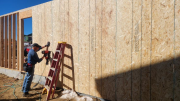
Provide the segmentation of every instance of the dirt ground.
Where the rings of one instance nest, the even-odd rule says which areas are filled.
[[[46,96],[46,94],[42,95],[41,93],[43,89],[43,85],[38,84],[38,85],[29,91],[30,97],[23,97],[23,92],[21,91],[23,82],[23,80],[19,80],[15,78],[9,77],[5,75],[0,73],[0,100],[3,101],[46,101],[47,94]],[[61,90],[56,90],[54,96],[56,98],[52,99],[51,97],[50,101],[59,101],[58,98],[59,96],[60,98],[60,94]],[[37,83],[32,83],[31,85],[31,89],[35,84]],[[96,101],[95,99],[94,101]]]

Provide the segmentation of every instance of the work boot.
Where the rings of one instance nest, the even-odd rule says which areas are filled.
[[[23,92],[23,97],[28,97],[29,95],[28,91],[27,93],[26,91],[24,94]]]

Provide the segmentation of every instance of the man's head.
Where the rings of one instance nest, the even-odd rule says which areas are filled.
[[[32,46],[32,48],[36,53],[38,51],[41,46],[36,43],[35,42]]]

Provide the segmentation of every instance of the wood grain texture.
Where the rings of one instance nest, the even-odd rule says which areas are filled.
[[[13,14],[12,17],[12,68],[15,69],[16,69],[16,48],[17,50],[16,43],[16,14]]]
[[[173,76],[174,80],[174,101],[179,101],[180,99],[180,95],[179,97],[180,91],[180,69],[179,64],[180,66],[180,33],[179,35],[180,31],[180,21],[179,23],[180,19],[180,0],[176,0],[174,7],[175,5],[175,23],[174,21],[175,25],[175,58],[174,73],[174,78]]]
[[[5,23],[4,21],[5,25],[4,28],[5,26],[4,35],[4,39],[5,37],[4,42],[4,67],[7,68],[8,68],[8,59],[7,61],[8,53],[8,48],[7,44],[8,42],[7,38],[7,34],[8,20],[8,16],[5,16]]]
[[[38,7],[39,5],[35,6],[34,6],[32,10],[32,17],[33,31],[33,37],[32,35],[33,39],[33,43],[38,43],[39,39],[38,41],[39,31],[39,20],[40,16]],[[39,68],[35,68],[35,74],[39,72]],[[37,67],[39,67],[37,63],[36,66]],[[40,73],[39,74],[40,76]]]
[[[32,9],[27,9],[29,10],[20,11],[20,19],[23,19],[32,17]]]
[[[90,56],[90,60],[89,64],[90,62],[90,68],[89,66],[90,70],[90,83],[89,87],[90,85],[90,89],[89,93],[90,92],[89,94],[95,96],[96,96],[95,80],[96,73],[95,58],[95,45],[96,41],[95,38],[96,34],[95,31],[96,27],[95,22],[96,18],[95,20],[96,15],[95,8],[96,4],[95,6],[96,1],[94,0],[90,0],[89,4],[90,8],[90,16],[89,14],[90,18],[90,22],[89,20],[90,24],[89,23],[90,30],[89,28],[90,33],[88,34],[90,34],[89,38],[90,36],[89,45],[90,43],[89,49],[90,47],[89,52],[90,50],[89,54]]]
[[[63,67],[64,71],[62,75],[63,75],[63,79],[66,81],[62,84],[67,85],[65,87],[68,89],[70,89],[69,82],[71,81],[70,78],[71,78],[69,74],[71,71],[72,73],[71,69],[67,68],[71,66],[69,65],[70,59],[66,56],[70,56],[69,53],[70,53],[70,49],[66,47],[64,53],[64,66]],[[68,45],[69,41],[69,0],[64,0],[64,36],[63,41],[67,42]]]
[[[151,60],[150,59],[151,43],[151,9],[150,11],[151,7],[151,0],[146,0],[148,1],[143,0],[142,5],[143,5],[142,8],[142,23],[141,21],[142,27],[142,61],[141,78],[141,89],[140,87],[141,93],[141,101],[150,101],[150,88],[151,90],[150,81],[150,65],[149,65]]]
[[[79,91],[83,92],[81,93],[89,94],[89,78],[90,80],[89,75],[89,48],[90,42],[89,44],[90,35],[89,30],[90,32],[89,27],[90,27],[89,24],[89,0],[79,0],[79,54],[80,52],[79,57],[80,66],[79,69],[79,87],[80,85]]]
[[[20,51],[19,58],[19,62],[20,60],[19,67],[20,71],[24,71],[23,67],[24,59],[24,19],[19,19],[19,28],[20,26],[19,31],[19,53]]]
[[[44,4],[44,26],[43,24],[45,31],[44,29],[45,37],[47,37],[45,41],[42,45],[43,45],[47,44],[48,40],[51,44],[49,48],[47,49],[50,51],[51,51],[51,57],[48,65],[45,65],[45,67],[43,67],[43,71],[45,69],[43,76],[44,74],[46,77],[49,71],[52,60],[53,55],[52,54],[54,51],[52,50],[56,49],[56,47],[52,47],[53,45],[53,41],[52,37],[54,33],[53,32],[53,24],[52,26],[53,22],[52,24],[53,20],[52,15],[53,14],[52,9],[52,2],[48,2]],[[42,60],[45,61],[46,63],[46,60]],[[57,44],[55,43],[54,43],[55,45]]]
[[[4,38],[4,17],[0,17],[0,55],[1,53],[0,58],[0,66],[3,67],[4,67],[4,55],[3,57],[4,52],[3,47],[4,49],[4,43],[3,45],[4,41],[3,43],[4,39],[3,36]]]
[[[156,101],[165,101],[172,100],[173,98],[173,68],[171,64],[173,63],[173,59],[174,41],[174,31],[173,33],[174,27],[173,28],[174,22],[174,2],[170,1],[157,0],[153,0],[152,11],[152,57],[151,76],[151,100]]]
[[[132,11],[133,9],[133,16],[132,14],[133,20],[132,18],[133,22],[132,20],[133,27],[132,36],[132,99],[138,101],[140,100],[141,93],[140,89],[141,83],[140,85],[141,73],[140,75],[141,71],[141,10],[142,4],[141,0],[137,0],[133,1],[133,6]]]
[[[116,25],[116,1],[109,1],[105,0],[103,1],[102,18],[102,97],[106,99],[116,100],[115,99],[115,43]]]
[[[54,40],[51,42],[55,44],[51,44],[50,49],[51,47],[52,53],[53,54],[55,54],[55,50],[57,46],[58,41],[62,41],[62,36],[59,36],[63,34],[60,32],[61,25],[60,20],[60,1],[63,1],[61,0],[55,0],[57,1],[53,1],[52,4],[52,9],[51,7],[52,11],[53,18],[52,16],[53,20],[53,32],[54,32],[52,36],[50,38]],[[61,84],[62,78],[61,79],[62,75],[62,70],[59,75],[59,79],[56,86],[58,87],[62,87],[62,82]],[[62,66],[61,67],[62,69]]]
[[[12,45],[11,41],[12,39],[11,35],[12,25],[12,15],[9,15],[8,18],[8,68],[11,69],[12,67],[12,55],[11,51],[12,49]]]
[[[131,101],[132,97],[131,99],[131,44],[132,26],[132,1],[122,0],[124,1],[117,1],[117,26],[116,43],[116,70],[117,74],[116,83],[116,97],[117,101]]]
[[[69,42],[71,49],[70,47],[71,51],[71,61],[72,73],[72,77],[74,80],[75,81],[70,83],[70,87],[73,86],[73,89],[76,91],[78,91],[78,87],[79,81],[78,83],[79,79],[78,80],[79,71],[78,73],[79,68],[78,53],[78,39],[79,41],[78,36],[78,0],[74,0],[72,1],[73,0],[69,1],[69,15],[70,13],[69,18],[69,35],[70,39],[69,37],[70,42]]]
[[[70,70],[69,75],[72,79],[71,81],[70,79],[69,86],[70,88],[75,90],[76,92],[78,89],[78,0],[72,0],[74,1],[69,0],[69,40],[68,45],[69,43],[68,48],[70,53],[69,54],[70,58],[69,59],[69,64],[70,68],[69,68]]]
[[[20,49],[19,44],[19,13],[17,13],[17,69],[20,70],[19,66],[21,65],[19,65],[20,63],[19,57],[20,59],[19,54],[19,47]]]
[[[96,54],[95,58],[96,60],[95,64],[96,70],[95,76],[96,74],[96,91],[95,89],[96,93],[96,96],[101,97],[102,97],[102,84],[101,80],[102,76],[102,53],[101,54],[102,50],[102,5],[103,1],[101,0],[96,0],[96,9],[95,13],[96,13],[95,19],[96,17],[95,22],[96,26],[95,31],[95,54],[96,52],[95,56]]]

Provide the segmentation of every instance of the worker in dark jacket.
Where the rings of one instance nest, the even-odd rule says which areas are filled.
[[[39,58],[36,52],[43,48],[47,46],[46,44],[44,47],[42,47],[36,43],[35,42],[32,46],[32,48],[29,52],[28,54],[27,67],[27,71],[26,69],[27,73],[24,80],[22,89],[23,93],[23,95],[24,97],[28,95],[29,93],[28,92],[30,89],[31,83],[33,78],[34,72],[34,68],[36,63],[38,62],[38,63],[42,61],[44,57],[44,56],[41,58]]]

